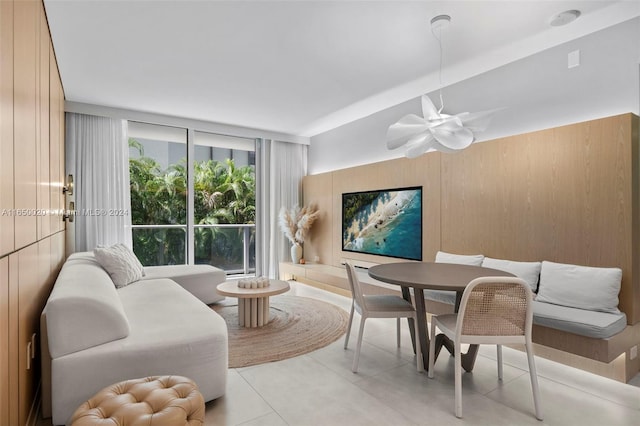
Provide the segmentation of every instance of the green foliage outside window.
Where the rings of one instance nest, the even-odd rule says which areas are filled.
[[[187,175],[186,158],[163,169],[157,161],[144,155],[143,146],[134,139],[129,139],[129,146],[137,150],[140,157],[129,159],[132,219],[132,225],[185,225],[187,214]],[[196,224],[255,224],[255,172],[252,166],[236,167],[232,159],[228,159],[223,162],[211,160],[194,162],[194,216]],[[185,255],[186,227],[180,228],[146,228],[133,230],[133,250],[144,265],[180,264],[186,263]],[[195,232],[195,253],[196,263],[207,263],[215,266],[231,268],[243,264],[243,228],[196,228]],[[255,233],[251,232],[249,237],[253,240]]]

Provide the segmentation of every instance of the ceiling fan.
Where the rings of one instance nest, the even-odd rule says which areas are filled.
[[[414,158],[432,150],[450,153],[462,150],[471,145],[475,138],[474,133],[486,130],[493,115],[498,109],[472,113],[466,112],[453,115],[441,113],[444,108],[441,77],[442,71],[442,47],[440,31],[449,25],[451,17],[447,15],[438,15],[431,20],[432,32],[438,41],[440,49],[440,106],[438,110],[426,93],[422,98],[422,117],[415,114],[410,114],[403,117],[396,123],[390,126],[387,132],[387,148],[391,150],[405,145],[405,157]]]

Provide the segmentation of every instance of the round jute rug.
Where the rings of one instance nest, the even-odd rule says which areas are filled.
[[[259,328],[246,328],[238,326],[238,315],[237,304],[231,305],[211,305],[211,307],[224,318],[228,326],[229,342],[229,368],[243,367],[290,358],[321,348],[335,341],[345,333],[348,321],[348,313],[334,305],[314,299],[295,296],[277,296],[270,299],[270,321],[266,326]]]

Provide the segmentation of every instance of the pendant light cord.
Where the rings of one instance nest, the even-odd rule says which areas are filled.
[[[442,92],[442,71],[443,53],[441,35],[441,27],[438,28],[438,34],[436,34],[432,26],[431,31],[438,42],[439,50],[439,91],[440,107],[438,111],[438,115],[442,112],[444,108],[444,104]]]

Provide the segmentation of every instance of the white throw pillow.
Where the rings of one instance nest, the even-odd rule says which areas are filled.
[[[123,255],[127,256],[130,260],[140,271],[143,277],[144,276],[145,276],[144,268],[143,266],[135,254],[131,249],[125,245],[121,243],[117,243],[113,247],[118,249],[119,250],[123,253]]]
[[[481,266],[485,255],[461,255],[438,251],[436,255],[435,262],[438,263],[449,263],[469,265],[476,266]]]
[[[120,288],[125,286],[142,278],[142,271],[126,251],[116,245],[109,247],[98,247],[94,249],[94,255],[99,264],[105,269],[113,281],[116,288]]]
[[[618,306],[618,296],[621,286],[622,272],[620,268],[607,268],[580,266],[576,265],[555,263],[547,261],[542,262],[539,290],[536,298],[538,302],[548,303],[588,310],[615,313],[620,313]]]
[[[533,292],[537,290],[541,267],[541,262],[523,262],[499,259],[496,259],[485,257],[482,263],[483,268],[484,267],[495,269],[511,273],[527,282]]]

